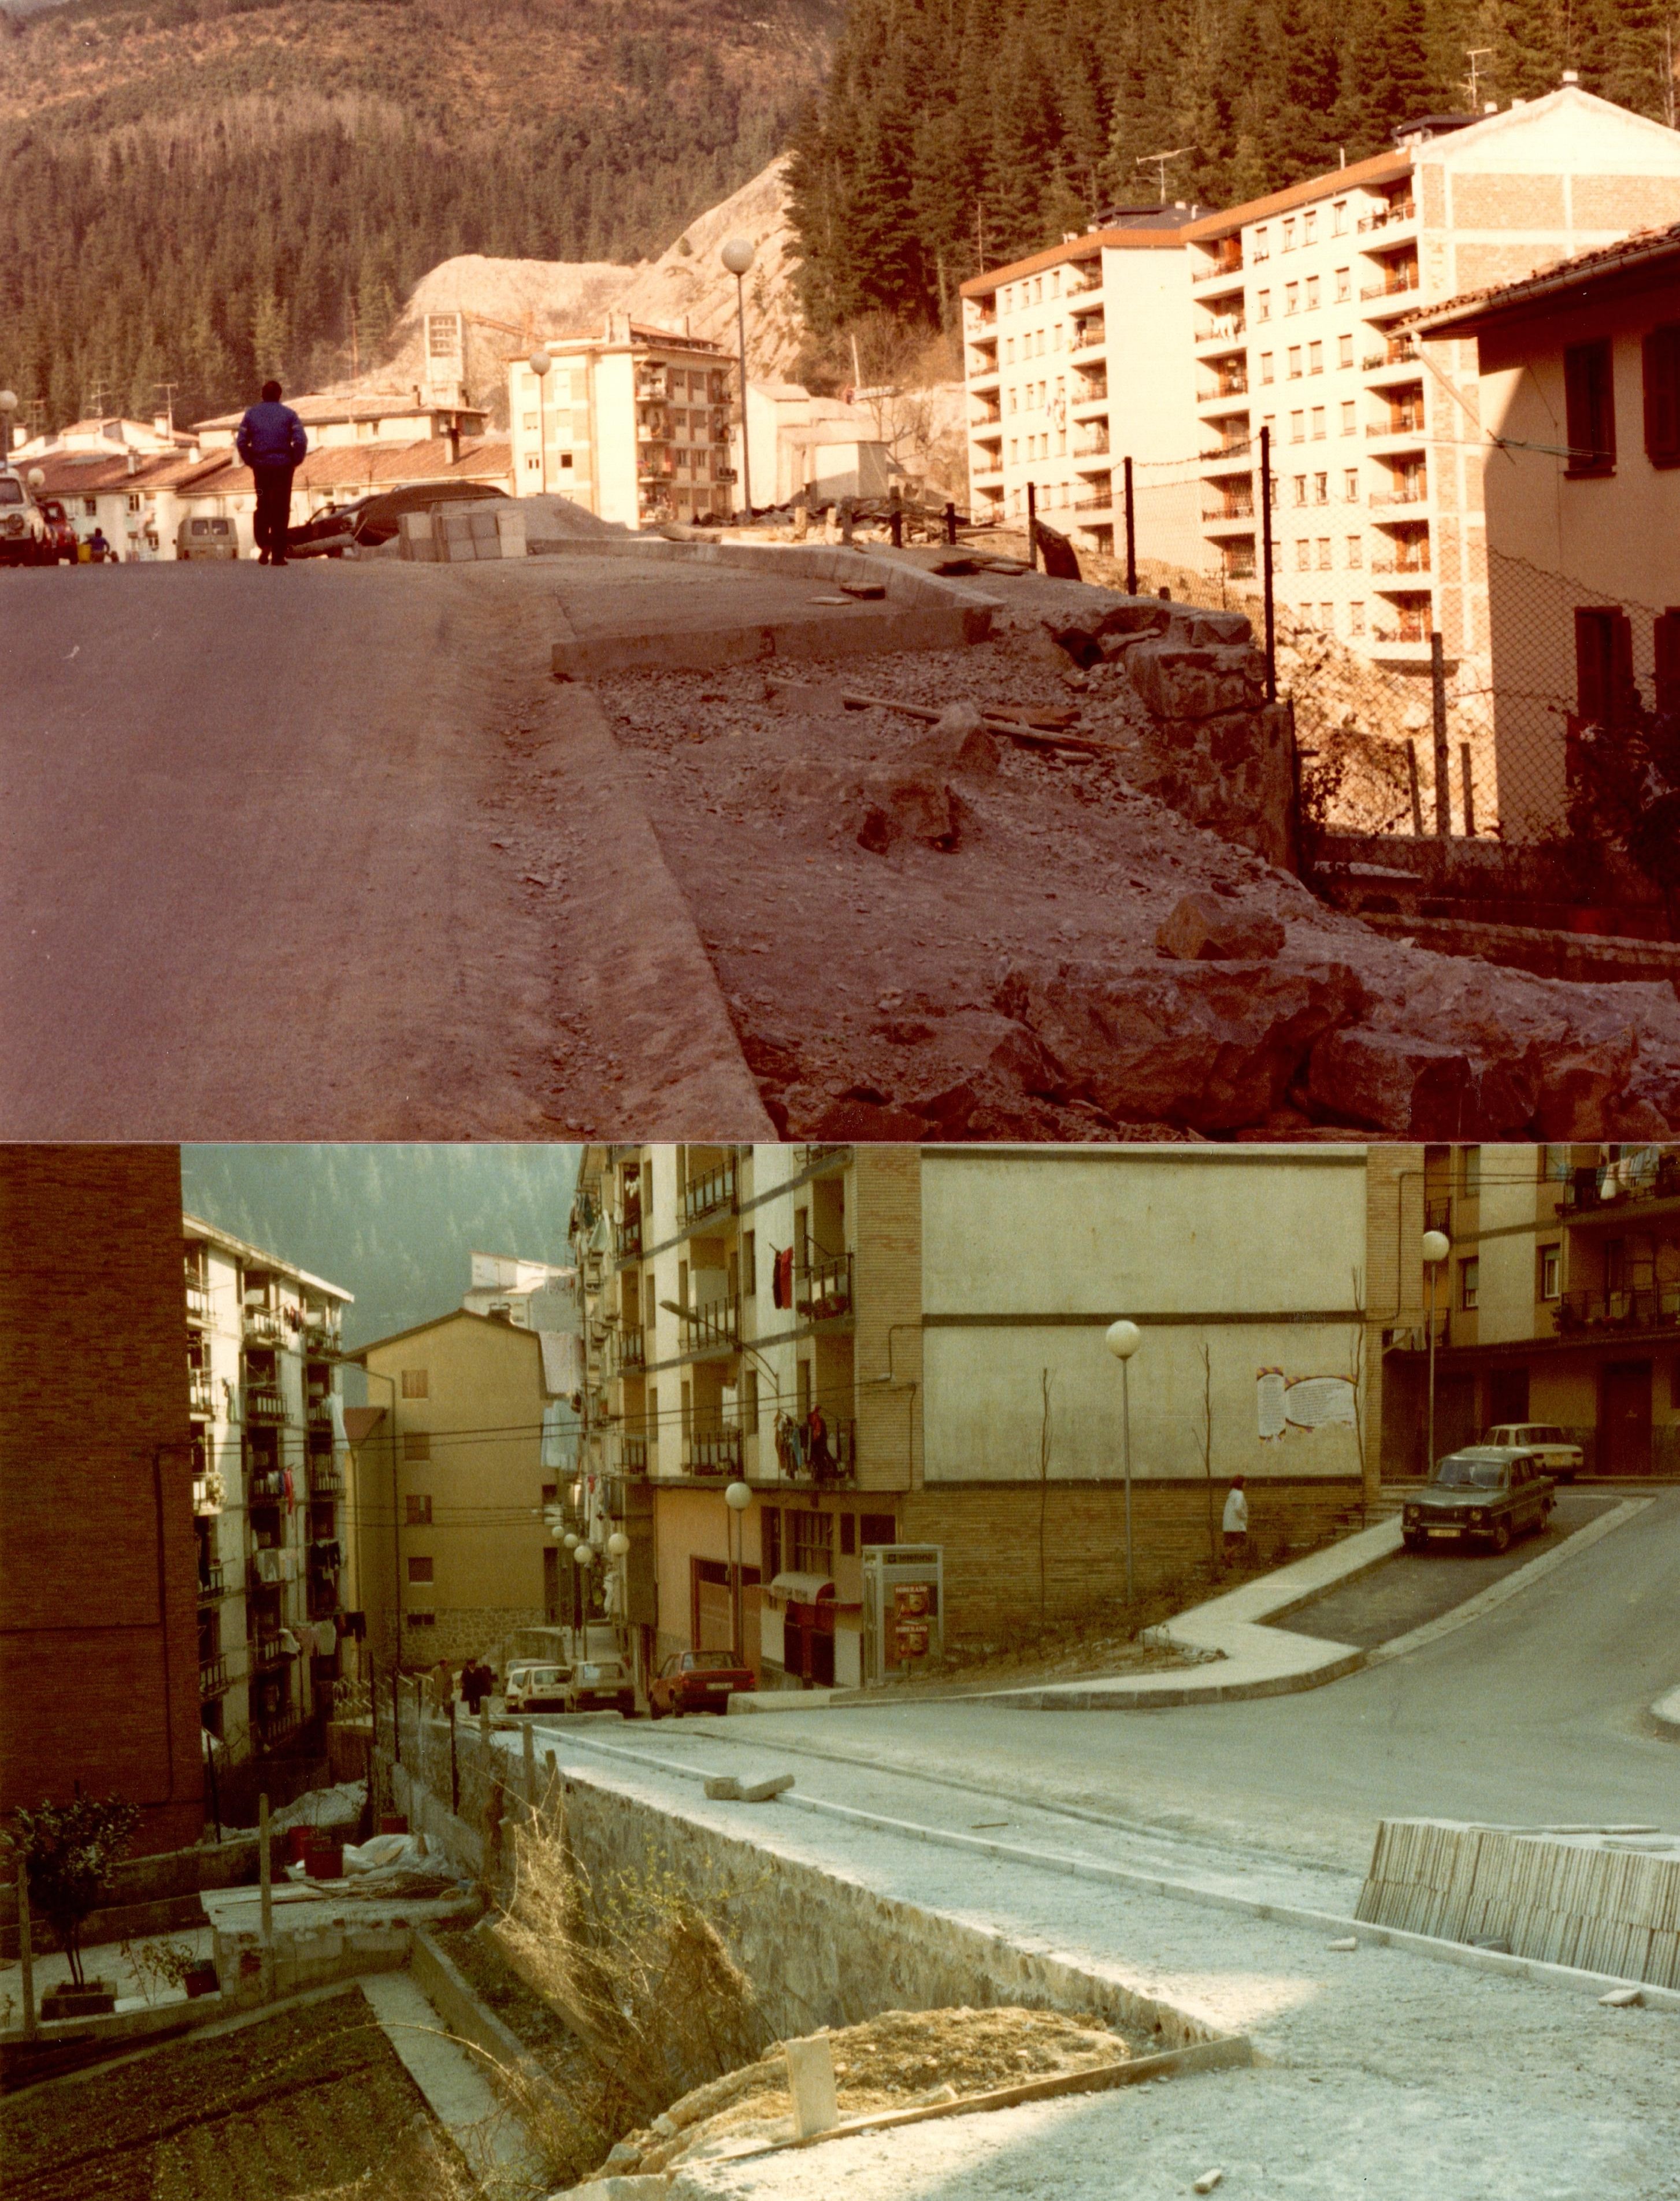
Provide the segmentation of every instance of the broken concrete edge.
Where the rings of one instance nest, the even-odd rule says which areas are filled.
[[[1247,1681],[1215,1682],[1148,1691],[1136,1685],[1095,1683],[1085,1688],[1055,1688],[1020,1692],[1001,1692],[981,1698],[964,1698],[954,1701],[978,1703],[995,1708],[1047,1711],[1172,1709],[1201,1704],[1242,1702],[1304,1692],[1343,1678],[1368,1663],[1368,1653],[1361,1648],[1342,1648],[1317,1664]],[[1314,1640],[1302,1637],[1303,1645]]]
[[[1421,917],[1366,911],[1359,913],[1359,921],[1379,935],[1425,949],[1483,960],[1502,966],[1524,969],[1533,975],[1580,983],[1680,983],[1680,942],[1651,941],[1627,936],[1595,935],[1453,917]]]
[[[843,2139],[867,2135],[937,2119],[990,2112],[1040,2100],[1107,2091],[1195,2072],[1252,2068],[1260,2061],[1248,2035],[1225,2035],[1154,2055],[990,2089],[982,2093],[847,2120],[815,2134],[772,2142],[727,2157],[729,2165]]]
[[[890,596],[905,603],[961,608],[980,606],[994,612],[1005,608],[1002,600],[892,558],[872,558],[865,550],[820,544],[769,544],[673,541],[663,537],[643,535],[626,538],[530,540],[526,548],[532,555],[579,555],[732,566],[787,578],[790,574],[837,584],[848,581],[886,582]]]
[[[1533,1558],[1477,1594],[1419,1627],[1369,1650],[1367,1664],[1380,1664],[1421,1648],[1483,1617],[1619,1528],[1656,1501],[1653,1498],[1628,1499],[1571,1534],[1563,1543]]]
[[[1656,1720],[1674,1731],[1676,1739],[1680,1740],[1680,1687],[1677,1687],[1655,1702],[1650,1708],[1652,1715]]]
[[[828,619],[789,619],[708,630],[663,631],[555,641],[551,652],[551,669],[555,677],[579,680],[638,670],[707,670],[733,665],[778,661],[802,661],[842,656],[950,649],[978,644],[990,635],[991,613],[984,608],[942,607],[904,609],[849,622],[843,613]]]

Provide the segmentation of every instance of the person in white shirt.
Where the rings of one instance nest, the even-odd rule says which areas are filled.
[[[1225,1558],[1227,1564],[1241,1563],[1247,1558],[1248,1541],[1248,1512],[1243,1478],[1239,1476],[1233,1478],[1224,1508],[1222,1525]]]

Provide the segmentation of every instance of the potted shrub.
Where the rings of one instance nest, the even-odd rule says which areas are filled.
[[[105,1895],[111,1869],[127,1848],[140,1815],[137,1807],[118,1795],[102,1799],[78,1795],[68,1804],[44,1803],[33,1810],[15,1809],[5,1840],[9,1862],[25,1867],[32,1915],[39,1915],[69,1962],[71,1981],[48,1993],[42,2000],[42,2018],[81,2017],[108,2013],[115,2008],[115,1991],[108,1981],[86,1979],[81,1959],[81,1936],[85,1922]]]

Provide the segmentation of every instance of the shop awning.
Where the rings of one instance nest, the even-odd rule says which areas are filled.
[[[778,1575],[769,1585],[770,1594],[814,1605],[824,1598],[832,1599],[836,1593],[831,1578],[807,1573],[789,1572]]]

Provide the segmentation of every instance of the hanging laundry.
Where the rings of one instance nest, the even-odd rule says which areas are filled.
[[[288,1657],[297,1657],[301,1655],[303,1647],[296,1634],[290,1628],[284,1628],[279,1631],[279,1642],[282,1652]]]
[[[774,1251],[772,1268],[772,1303],[777,1309],[791,1309],[793,1303],[793,1249],[790,1248],[784,1251]]]
[[[292,1470],[288,1467],[283,1470],[282,1482],[287,1512],[291,1513],[295,1508],[295,1493]]]

